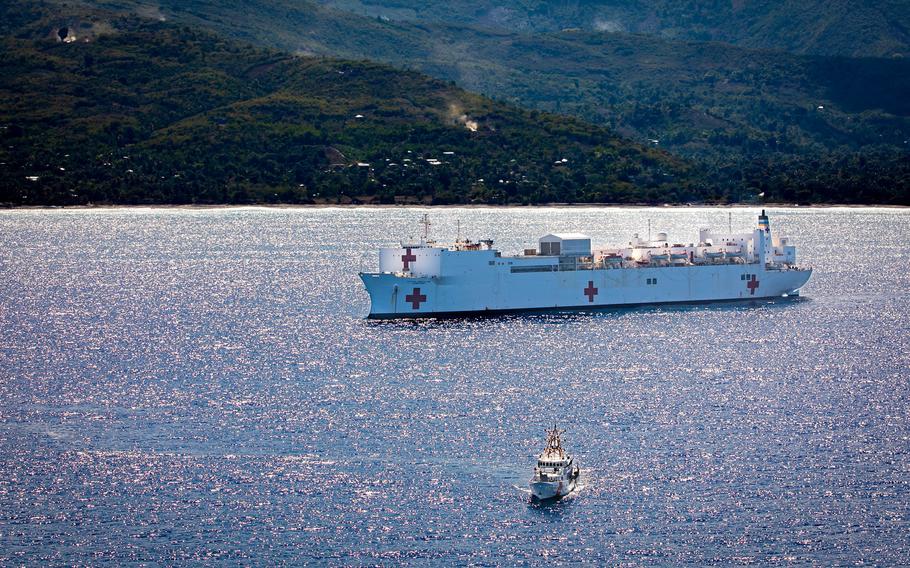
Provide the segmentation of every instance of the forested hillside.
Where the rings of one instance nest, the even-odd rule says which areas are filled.
[[[570,115],[608,127],[631,139],[698,160],[712,183],[725,193],[758,194],[785,201],[832,202],[907,202],[910,197],[910,144],[910,62],[903,59],[824,57],[749,50],[718,43],[670,41],[641,35],[577,31],[542,34],[523,34],[447,25],[386,21],[381,18],[366,18],[306,3],[283,0],[252,0],[248,2],[197,0],[164,0],[153,6],[159,16],[210,27],[222,34],[296,52],[382,60],[404,68],[417,69],[474,91],[524,106]],[[465,4],[454,3],[451,12],[456,15]]]
[[[123,15],[76,6],[22,2],[0,7],[0,138],[0,202],[15,204],[327,202],[526,203],[561,201],[608,202],[648,202],[740,199],[706,187],[688,163],[658,150],[628,143],[606,130],[573,119],[524,110],[468,93],[450,84],[375,63],[301,57],[255,48],[144,15]]]
[[[661,202],[764,199],[795,202],[910,203],[910,64],[904,60],[833,58],[746,50],[725,44],[671,41],[639,35],[577,31],[532,35],[445,25],[390,22],[289,0],[167,0],[155,4],[133,0],[104,0],[89,2],[7,3],[0,9],[3,49],[0,110],[2,201],[15,203],[70,202],[239,202],[262,201],[327,202],[547,202],[552,201]],[[402,68],[419,70],[512,104],[497,103],[414,73],[373,64],[318,59],[326,56],[383,60]],[[517,109],[514,104],[579,117],[581,121]],[[227,37],[280,49],[271,52],[228,41]]]

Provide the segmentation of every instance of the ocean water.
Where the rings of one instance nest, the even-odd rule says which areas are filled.
[[[421,209],[234,208],[0,211],[0,565],[211,564],[443,565],[910,564],[910,214],[907,209],[769,209],[772,228],[794,237],[800,261],[816,269],[801,299],[441,322],[373,322],[365,320],[369,302],[356,273],[376,266],[376,248],[418,234]],[[503,252],[516,252],[549,230],[583,231],[605,246],[652,227],[691,242],[700,226],[752,230],[758,209],[684,208],[432,209],[433,233],[442,240],[461,235],[494,238]],[[583,490],[557,504],[532,504],[524,490],[549,425],[565,427],[567,444],[583,468]]]

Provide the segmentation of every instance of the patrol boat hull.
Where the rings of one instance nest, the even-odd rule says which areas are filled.
[[[566,482],[562,481],[554,482],[533,482],[529,484],[532,496],[536,499],[542,501],[561,498],[566,496],[576,489],[577,483],[575,479]]]

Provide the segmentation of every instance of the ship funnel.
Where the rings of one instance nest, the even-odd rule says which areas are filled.
[[[763,209],[758,219],[758,229],[764,232],[770,232],[770,228],[769,219],[764,209]]]

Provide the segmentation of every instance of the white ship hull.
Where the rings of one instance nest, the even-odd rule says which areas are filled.
[[[812,274],[810,269],[768,269],[756,264],[725,264],[721,265],[698,265],[515,273],[507,266],[484,266],[485,270],[458,272],[448,276],[412,276],[399,273],[366,273],[360,275],[371,299],[370,318],[458,317],[536,311],[586,310],[655,304],[751,300],[796,295]]]
[[[706,229],[700,230],[698,241],[687,245],[667,240],[667,235],[659,232],[657,240],[642,240],[636,235],[621,248],[593,250],[590,237],[576,233],[550,234],[540,238],[537,249],[525,249],[524,255],[504,256],[492,247],[492,241],[457,241],[453,246],[440,246],[425,240],[419,244],[380,249],[378,272],[360,274],[371,300],[370,318],[460,317],[533,311],[588,310],[638,305],[750,300],[795,295],[811,276],[811,269],[796,267],[796,250],[786,237],[772,237],[768,218],[762,210],[757,228],[746,234],[715,234]]]
[[[533,498],[543,501],[544,500],[560,498],[565,496],[575,490],[577,484],[575,478],[567,481],[541,482],[533,482],[529,484]]]

